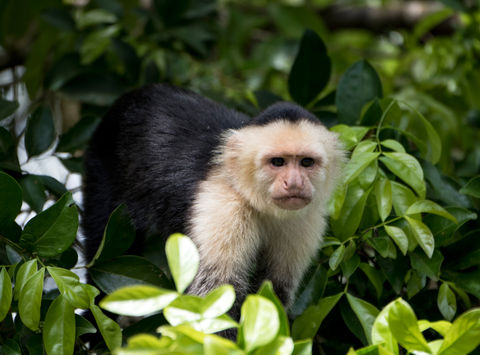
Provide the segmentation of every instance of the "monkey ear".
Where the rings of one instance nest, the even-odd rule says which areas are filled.
[[[227,134],[224,138],[224,143],[223,162],[228,170],[233,173],[235,171],[235,167],[237,166],[242,147],[242,141],[241,136],[238,131],[234,130],[229,130]]]

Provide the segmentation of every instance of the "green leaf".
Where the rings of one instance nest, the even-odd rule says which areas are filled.
[[[332,254],[329,259],[329,266],[334,272],[343,260],[345,253],[345,248],[344,244],[341,244]]]
[[[383,288],[383,284],[385,280],[377,269],[370,265],[366,263],[360,263],[359,267],[365,274],[375,288],[377,295],[378,299],[381,296]]]
[[[371,238],[369,238],[368,241],[382,257],[395,259],[397,256],[397,252],[395,247],[393,243],[390,238],[389,238],[385,235],[382,235]]]
[[[402,144],[395,140],[391,139],[388,139],[381,142],[381,145],[392,150],[396,152],[402,153],[406,153],[405,149]]]
[[[19,105],[18,101],[11,101],[0,98],[0,121],[10,116],[15,113],[16,110],[18,109]]]
[[[183,293],[184,291],[192,281],[197,273],[199,262],[199,255],[195,245],[190,238],[180,234],[174,234],[168,238],[165,249],[167,254],[168,264],[178,292]]]
[[[234,288],[230,285],[223,285],[213,290],[205,296],[202,302],[201,307],[201,312],[203,317],[208,318],[213,318],[221,315],[227,312],[232,306],[235,300],[235,293]]]
[[[164,315],[167,320],[172,326],[176,326],[181,324],[194,322],[202,319],[201,310],[202,299],[200,296],[192,295],[184,295],[173,300],[164,311]]]
[[[112,26],[105,27],[92,32],[85,38],[82,45],[80,49],[81,59],[81,63],[84,65],[90,64],[93,62],[105,52],[109,46],[112,38],[117,36],[120,31],[121,31],[121,27],[117,25],[110,25]]]
[[[53,143],[56,136],[53,118],[50,110],[46,107],[40,107],[28,118],[25,134],[25,147],[29,157],[38,155],[46,151]]]
[[[292,339],[288,337],[282,336],[278,336],[274,341],[270,343],[266,346],[262,347],[256,351],[255,350],[255,355],[291,355],[294,349],[294,344]]]
[[[248,295],[241,309],[241,317],[240,322],[242,330],[241,332],[242,338],[239,340],[247,352],[269,343],[276,337],[279,329],[279,319],[277,309],[273,302],[261,296],[255,295]]]
[[[416,240],[420,246],[424,251],[429,258],[432,257],[435,245],[435,241],[432,233],[426,225],[420,221],[407,216],[403,218],[405,218],[409,224],[412,230],[414,236]]]
[[[2,352],[6,355],[22,355],[22,351],[19,344],[13,339],[8,339],[2,344],[1,348]]]
[[[394,209],[397,216],[402,216],[406,214],[408,207],[418,200],[414,193],[407,187],[399,183],[391,181],[392,189],[392,200]]]
[[[392,208],[392,187],[389,179],[381,178],[376,181],[375,187],[375,196],[377,204],[378,211],[380,216],[383,222],[389,216]]]
[[[377,159],[380,153],[365,152],[360,152],[353,155],[351,160],[347,164],[344,169],[343,176],[345,185],[350,182],[363,172],[367,166],[369,166],[373,161]]]
[[[339,115],[340,121],[349,125],[353,125],[359,120],[361,111],[364,105],[368,102],[378,97],[382,97],[382,84],[374,68],[364,59],[353,64],[340,79],[336,93],[336,104]]]
[[[62,253],[70,247],[75,240],[78,227],[78,213],[72,199],[71,193],[67,193],[53,205],[30,220],[25,227],[21,239],[21,243],[36,252],[41,256],[46,257],[51,257]]]
[[[398,342],[407,350],[411,352],[416,351],[423,351],[429,354],[431,350],[428,345],[419,328],[416,317],[409,304],[400,298],[394,301],[388,313],[388,322],[392,333]]]
[[[20,318],[25,326],[34,331],[39,330],[40,314],[40,310],[42,295],[45,269],[42,268],[29,278],[22,289],[19,298],[18,306]]]
[[[455,320],[449,330],[445,335],[443,343],[437,354],[440,355],[448,355],[467,354],[474,350],[480,343],[480,309],[475,309],[464,313]]]
[[[42,210],[44,205],[47,199],[45,192],[45,187],[41,179],[34,175],[23,175],[19,181],[21,185],[23,192],[24,199],[33,210],[39,214]]]
[[[437,305],[444,318],[450,321],[453,319],[457,310],[457,305],[456,298],[454,292],[450,288],[445,282],[440,286],[437,298]]]
[[[22,202],[22,191],[16,180],[6,173],[0,172],[0,224],[4,224],[14,220],[20,211]]]
[[[365,335],[367,339],[369,344],[372,344],[371,334],[371,330],[374,322],[379,312],[377,308],[371,304],[359,298],[353,296],[347,293],[347,299],[352,309],[355,313],[362,326]]]
[[[294,343],[294,349],[292,353],[292,355],[312,355],[312,340],[308,339],[307,340],[303,340],[297,341]]]
[[[408,250],[408,239],[404,231],[400,228],[393,226],[384,225],[385,229],[387,233],[393,240],[401,251],[403,255],[407,255],[406,254]]]
[[[436,281],[439,277],[442,263],[444,258],[439,250],[434,250],[433,256],[429,257],[417,250],[415,250],[409,254],[411,262],[412,267],[420,273],[423,274]]]
[[[12,300],[12,285],[10,277],[6,271],[5,267],[2,267],[0,273],[0,321],[1,323],[8,313],[9,312]]]
[[[426,194],[426,189],[424,179],[423,171],[417,160],[411,155],[404,153],[391,152],[391,153],[384,152],[382,157],[379,158],[382,163],[397,176],[413,188],[420,198],[424,199]]]
[[[43,339],[46,351],[48,355],[66,355],[74,353],[75,337],[75,316],[74,309],[66,299],[60,295],[52,302],[46,314],[43,330]]]
[[[469,195],[476,198],[480,198],[480,176],[476,176],[467,182],[467,184],[460,189],[460,193],[467,195]]]
[[[15,280],[14,297],[15,300],[18,300],[21,292],[28,279],[32,276],[37,272],[37,259],[32,259],[22,264],[18,270]]]
[[[258,292],[259,295],[264,297],[274,303],[277,309],[279,317],[279,323],[280,321],[278,335],[290,337],[290,330],[288,318],[287,314],[284,307],[282,303],[276,295],[274,291],[272,283],[269,281],[264,281]]]
[[[288,87],[291,97],[300,104],[305,106],[318,96],[328,83],[331,71],[331,62],[328,56],[326,47],[322,40],[314,31],[307,29],[303,34],[298,53],[292,66],[288,81]]]
[[[442,320],[442,321],[431,322],[424,320],[419,320],[418,323],[419,327],[422,332],[429,328],[433,329],[437,332],[444,337],[448,332],[450,329],[452,325],[450,322]]]
[[[101,334],[108,348],[111,352],[116,349],[120,347],[122,342],[122,335],[121,330],[119,325],[109,318],[102,313],[101,309],[97,306],[92,304],[90,309],[94,317]]]
[[[48,266],[47,269],[48,272],[52,277],[55,281],[60,292],[69,303],[75,308],[87,309],[89,306],[91,301],[88,293],[83,284],[80,283],[78,275],[68,270],[61,268]]]
[[[108,294],[122,287],[137,284],[150,285],[168,288],[173,286],[158,267],[143,257],[135,256],[122,256],[103,262],[99,262],[89,269],[89,273],[96,285],[104,292]]]
[[[205,355],[243,355],[244,353],[231,341],[215,335],[211,335],[204,338],[204,345],[203,350]]]
[[[429,213],[438,215],[451,220],[455,223],[458,223],[455,217],[442,207],[432,201],[428,200],[419,200],[414,203],[407,209],[406,214],[409,215],[414,215],[420,213]]]
[[[423,289],[426,285],[427,278],[426,278],[425,274],[419,272],[415,270],[411,270],[409,273],[407,284],[407,296],[409,300],[413,297]]]
[[[135,238],[135,227],[129,215],[126,205],[122,204],[111,213],[103,235],[102,241],[92,261],[89,265],[92,265],[96,262],[104,260],[108,260],[124,254],[132,244]]]
[[[322,298],[315,306],[308,307],[302,315],[294,320],[292,327],[292,336],[294,340],[313,338],[317,332],[321,324],[325,318],[342,297],[344,293],[342,292],[335,295]]]
[[[97,8],[98,9],[93,9],[89,11],[83,12],[77,12],[75,17],[75,21],[79,29],[83,29],[90,26],[116,22],[117,18],[114,14],[105,10]]]
[[[309,306],[317,302],[323,294],[328,280],[327,269],[320,264],[316,264],[311,271],[307,272],[297,291],[297,295],[295,301],[289,309],[289,315],[294,319],[300,316],[305,310]],[[339,241],[335,240],[338,244],[342,244]],[[322,247],[326,247],[325,241]]]
[[[398,345],[397,341],[393,335],[389,325],[389,318],[388,320],[390,309],[396,304],[393,302],[391,302],[380,311],[375,320],[372,326],[371,331],[371,340],[372,344],[383,344],[384,347],[393,354],[397,355],[399,354]]]
[[[93,324],[85,318],[77,314],[75,314],[75,325],[76,329],[75,333],[77,338],[82,335],[87,334],[93,334],[97,332],[97,330]]]
[[[157,287],[142,285],[124,287],[106,296],[100,303],[101,307],[111,312],[129,316],[144,316],[162,310],[179,296],[176,292],[162,289]]]
[[[366,135],[370,129],[369,127],[358,127],[360,126],[351,127],[347,125],[339,124],[341,125],[336,125],[330,129],[333,132],[339,133],[340,140],[344,145],[346,150],[349,150],[358,144],[362,139]]]
[[[65,133],[60,136],[58,144],[56,148],[56,152],[69,152],[73,153],[78,149],[84,148],[84,147],[90,139],[101,120],[98,116],[88,116],[84,117]]]

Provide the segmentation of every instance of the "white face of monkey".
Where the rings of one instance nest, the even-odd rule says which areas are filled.
[[[238,192],[243,195],[252,206],[259,211],[276,213],[276,210],[300,210],[313,202],[325,204],[334,186],[339,173],[343,153],[338,143],[336,134],[328,131],[324,126],[304,120],[294,123],[281,119],[264,126],[249,126],[234,132],[226,139],[224,159],[232,183]]]

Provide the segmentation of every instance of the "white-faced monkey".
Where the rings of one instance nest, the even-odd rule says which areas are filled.
[[[234,286],[238,300],[231,314],[238,317],[238,308],[247,292],[254,292],[262,280],[269,279],[282,302],[287,306],[291,303],[298,284],[321,243],[326,224],[326,203],[338,178],[343,152],[335,134],[328,131],[315,116],[297,105],[285,102],[274,104],[253,119],[214,102],[193,92],[165,85],[151,85],[127,94],[119,99],[107,113],[93,137],[86,154],[83,225],[87,260],[91,259],[99,245],[109,215],[121,202],[126,204],[139,236],[154,232],[166,237],[175,232],[185,233],[195,242],[200,254],[200,268],[188,292],[202,295],[227,282]]]

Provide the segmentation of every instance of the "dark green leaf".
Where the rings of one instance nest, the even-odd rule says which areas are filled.
[[[25,146],[29,157],[38,155],[46,151],[54,142],[56,134],[52,114],[49,108],[42,106],[37,109],[28,119],[25,134]]]
[[[2,345],[0,349],[2,350],[5,355],[22,355],[22,352],[19,344],[13,339],[7,339]]]
[[[68,191],[65,186],[65,185],[61,183],[53,177],[45,175],[36,175],[41,181],[46,188],[58,198],[59,198]]]
[[[83,158],[81,157],[71,157],[73,158],[59,159],[62,163],[70,172],[82,174],[84,173],[84,169]]]
[[[17,172],[21,171],[18,160],[16,148],[16,142],[14,138],[11,133],[4,128],[0,126],[0,168],[11,170]]]
[[[341,244],[332,254],[330,257],[329,262],[329,266],[331,270],[335,271],[340,264],[343,260],[345,253],[345,248],[344,244]]]
[[[52,302],[46,314],[43,329],[43,339],[46,351],[48,355],[68,355],[74,353],[75,337],[75,318],[74,309],[67,300],[60,295]]]
[[[418,161],[411,155],[404,153],[391,152],[391,153],[384,152],[382,157],[379,158],[382,163],[386,165],[389,170],[413,188],[421,199],[424,199],[426,194],[426,189],[424,179],[423,171]]]
[[[349,68],[341,78],[336,91],[336,104],[339,116],[341,122],[347,124],[352,125],[359,120],[361,111],[364,105],[373,99],[382,97],[382,84],[374,68],[366,61],[363,60],[355,63]]]
[[[9,175],[0,171],[0,225],[14,220],[20,211],[22,202],[22,191],[20,187],[16,181]]]
[[[376,307],[369,303],[359,298],[355,297],[350,294],[347,294],[347,299],[352,309],[355,313],[359,320],[361,324],[366,338],[369,344],[371,344],[371,330],[376,317],[379,313],[379,311]]]
[[[399,294],[401,290],[404,283],[405,276],[408,272],[409,268],[408,258],[398,255],[396,259],[384,258],[377,256],[377,261],[379,265],[382,272],[391,285],[394,291]]]
[[[121,330],[119,325],[105,315],[103,313],[99,307],[95,305],[91,305],[91,310],[101,334],[111,352],[115,349],[120,347],[122,342],[122,335]]]
[[[118,25],[114,25],[102,28],[90,33],[84,40],[80,50],[81,58],[81,63],[84,65],[90,64],[103,54],[106,51],[110,44],[112,37],[118,36],[117,35],[121,29]]]
[[[443,282],[438,291],[437,303],[438,307],[444,318],[450,321],[454,318],[457,309],[457,305],[456,298],[454,292],[450,288],[447,283]]]
[[[45,10],[42,14],[42,18],[48,23],[53,26],[62,31],[73,31],[75,28],[75,23],[72,17],[70,12],[66,9],[54,8]]]
[[[91,264],[102,261],[108,260],[121,255],[131,246],[135,238],[135,228],[133,222],[130,217],[126,205],[122,204],[113,211],[109,218],[103,237],[102,241],[96,254],[93,259]]]
[[[2,267],[0,273],[0,322],[2,322],[8,313],[10,309],[12,298],[12,284],[9,276],[4,267]]]
[[[37,259],[31,259],[21,265],[17,272],[15,281],[14,298],[17,301],[20,296],[21,292],[28,279],[32,276],[37,272]]]
[[[62,86],[61,92],[72,98],[81,102],[99,106],[108,106],[112,104],[114,100],[118,97],[125,91],[125,86],[116,78],[106,73],[104,74],[89,74],[79,75]]]
[[[434,280],[438,280],[440,273],[441,266],[444,258],[440,251],[435,250],[431,258],[428,258],[424,253],[418,252],[418,249],[409,254],[411,262],[412,267],[420,273],[425,275]]]
[[[158,286],[168,288],[172,286],[160,270],[153,264],[144,258],[136,256],[122,256],[111,260],[95,264],[93,267],[89,268],[89,273],[95,283],[103,291],[108,294],[123,286],[142,284]]]
[[[87,334],[92,334],[97,332],[97,330],[92,324],[92,323],[82,316],[75,314],[75,328],[76,326],[75,337],[77,338],[82,335]]]
[[[327,270],[321,265],[315,265],[313,272],[308,272],[302,283],[297,291],[297,296],[295,301],[293,305],[289,308],[289,312],[290,316],[294,319],[301,315],[305,310],[306,308],[319,300],[323,293],[328,279]]]
[[[78,213],[76,207],[73,203],[71,193],[67,193],[52,206],[31,219],[26,225],[22,234],[21,242],[28,247],[42,256],[49,257],[57,255],[63,252],[69,248],[75,240],[78,226]]]
[[[0,121],[10,116],[16,111],[20,104],[16,101],[11,101],[0,98]]]
[[[460,189],[460,192],[464,194],[472,196],[476,198],[480,198],[480,176],[477,176],[469,180],[467,184]]]
[[[43,287],[45,269],[42,268],[31,276],[26,282],[22,288],[20,293],[18,305],[19,313],[21,319],[24,325],[33,331],[39,330],[40,315],[40,311]]]
[[[56,152],[74,152],[75,150],[83,148],[90,139],[93,133],[101,120],[98,116],[85,116],[71,128],[67,132],[60,136],[59,142],[56,148]]]
[[[380,297],[383,289],[383,284],[385,279],[376,268],[373,267],[366,263],[360,263],[359,268],[363,271],[370,281],[375,288],[377,295],[377,297]]]
[[[327,50],[325,45],[319,36],[313,30],[306,30],[303,35],[301,41],[299,51],[296,57],[288,79],[288,86],[290,94],[295,101],[302,105],[306,105],[312,101],[326,86],[330,78],[331,64],[330,59],[327,54]]]
[[[43,184],[41,179],[34,175],[24,175],[19,181],[22,187],[23,193],[23,198],[35,212],[40,213],[42,210],[47,198],[45,192],[45,188]]]
[[[434,250],[435,245],[435,241],[432,233],[428,227],[425,224],[418,220],[407,216],[405,218],[409,224],[416,240],[421,247],[429,258],[431,258]]]
[[[60,292],[64,297],[72,306],[76,308],[87,309],[89,306],[91,301],[88,293],[84,285],[80,283],[79,278],[76,274],[68,270],[60,268],[48,266],[47,268],[48,272],[52,277],[55,281]]]

